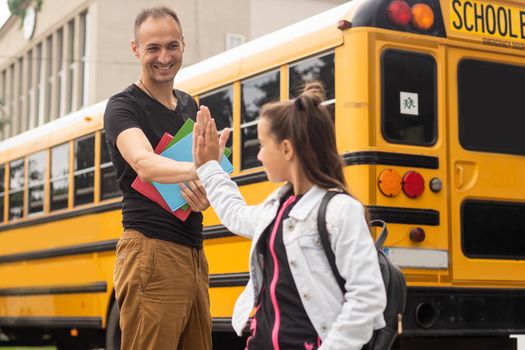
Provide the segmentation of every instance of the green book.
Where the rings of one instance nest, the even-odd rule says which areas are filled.
[[[173,137],[173,138],[169,143],[164,149],[165,150],[172,146],[179,141],[192,132],[193,132],[194,122],[193,120],[189,119],[187,119],[183,125],[177,132]],[[225,156],[228,157],[231,155],[231,150],[225,147],[224,152]]]

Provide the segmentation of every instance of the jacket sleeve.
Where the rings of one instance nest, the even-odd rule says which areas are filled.
[[[223,170],[217,161],[209,161],[198,168],[197,173],[207,193],[207,197],[223,225],[231,232],[245,237],[251,239],[255,232],[260,205],[254,206],[248,206],[238,188],[236,183],[230,179],[229,175]]]
[[[336,259],[336,264],[339,272],[346,281],[345,287],[346,291],[341,312],[337,318],[319,349],[326,350],[359,350],[370,340],[374,327],[374,320],[380,319],[380,324],[384,324],[383,313],[386,303],[386,295],[375,248],[364,214],[364,208],[356,201],[346,196],[336,196],[329,204],[327,210],[327,225],[332,248]]]

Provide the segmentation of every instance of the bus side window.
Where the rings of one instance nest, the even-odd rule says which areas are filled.
[[[384,52],[381,58],[382,66],[382,119],[381,124],[383,136],[386,140],[393,143],[423,146],[432,146],[437,140],[437,102],[436,61],[431,55],[389,49]]]
[[[44,208],[44,193],[45,173],[47,162],[47,150],[32,155],[28,157],[28,214],[34,214],[43,212]]]
[[[4,208],[5,188],[5,165],[3,164],[1,165],[0,166],[0,225],[3,223],[4,219]]]
[[[112,164],[109,152],[107,145],[104,131],[101,131],[100,154],[100,201],[116,197],[121,196],[121,193],[118,187],[116,175],[116,171]]]
[[[295,98],[302,92],[306,83],[316,80],[322,82],[326,95],[326,101],[322,104],[327,107],[334,121],[335,119],[335,68],[334,53],[330,52],[308,58],[289,64],[289,99]]]
[[[278,101],[280,96],[280,73],[277,69],[245,80],[241,82],[241,124],[240,128],[241,138],[241,169],[247,169],[261,166],[261,163],[257,160],[257,156],[259,149],[259,144],[257,136],[257,127],[260,107],[266,103]]]
[[[74,201],[73,199],[74,206],[76,206],[93,202],[94,198],[94,157],[95,137],[93,133],[91,135],[75,140],[74,181]]]
[[[232,127],[233,115],[233,88],[230,84],[230,86],[204,94],[199,97],[199,105],[206,105],[210,110],[212,115],[216,122],[217,128],[219,130]],[[232,145],[233,135],[231,133],[226,145],[232,152]],[[228,159],[232,160],[232,154]]]
[[[9,198],[8,219],[11,220],[19,218],[22,218],[24,214],[23,209],[24,209],[23,204],[24,183],[25,169],[24,158],[12,161],[9,165],[10,169],[9,186]]]
[[[50,211],[53,211],[66,208],[68,207],[69,172],[69,144],[65,143],[51,149],[51,163],[50,186]]]

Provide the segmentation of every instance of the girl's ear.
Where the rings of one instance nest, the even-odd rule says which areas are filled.
[[[290,140],[286,139],[281,143],[281,144],[283,152],[284,152],[285,159],[288,161],[292,160],[295,154],[295,150]]]

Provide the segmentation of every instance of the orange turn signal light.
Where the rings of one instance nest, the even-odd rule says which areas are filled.
[[[388,197],[394,197],[398,195],[401,191],[402,187],[401,188],[402,179],[400,174],[396,171],[392,169],[386,169],[379,174],[378,181],[378,185],[380,192],[384,195]]]
[[[434,24],[434,14],[433,10],[429,5],[421,3],[416,4],[411,7],[412,16],[411,23],[414,28],[425,31],[430,29]]]

